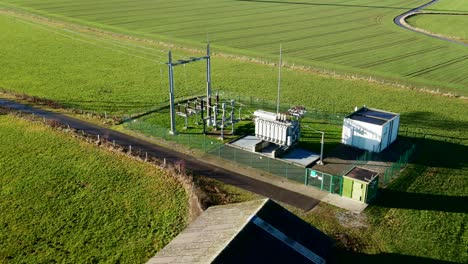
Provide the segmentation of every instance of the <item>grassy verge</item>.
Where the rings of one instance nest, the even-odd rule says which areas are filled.
[[[2,215],[0,222],[0,262],[100,262],[104,261],[128,263],[144,262],[167,243],[185,226],[187,214],[187,197],[183,188],[172,178],[164,172],[121,155],[116,155],[64,135],[41,125],[6,115],[0,115],[0,166],[2,173],[1,177],[0,208]]]

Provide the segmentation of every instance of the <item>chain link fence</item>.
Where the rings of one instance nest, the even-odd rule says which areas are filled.
[[[132,120],[134,121],[126,122],[123,124],[125,128],[140,132],[146,135],[162,139],[166,141],[173,142],[177,144],[182,145],[191,149],[195,149],[200,150],[204,152],[208,152],[214,149],[223,145],[225,143],[221,140],[217,139],[213,136],[209,136],[201,133],[195,134],[183,133],[179,133],[175,135],[169,135],[169,129],[145,122],[137,120]]]
[[[265,156],[243,150],[228,145],[224,145],[216,148],[208,152],[218,157],[241,164],[245,165],[249,167],[264,171],[274,175],[298,182],[304,184],[304,175],[305,171],[304,167],[302,167],[286,162],[275,159]]]
[[[382,175],[384,177],[381,177],[382,180],[380,181],[382,186],[383,187],[387,186],[390,182],[398,176],[400,175],[402,169],[407,165],[409,161],[412,157],[416,149],[416,145],[412,145],[411,148],[406,151],[402,154],[397,162],[392,164],[389,168],[386,169]]]
[[[335,194],[342,195],[343,177],[329,174],[307,168],[305,178],[305,184],[319,189],[325,191]]]
[[[274,101],[268,100],[264,98],[259,98],[251,96],[246,96],[226,91],[220,90],[218,92],[220,100],[225,101],[235,100],[236,104],[248,110],[257,109],[268,110],[276,112],[277,103]],[[349,115],[349,113],[332,111],[325,111],[313,108],[314,109],[306,109],[307,111],[304,116],[305,119],[309,118],[315,121],[324,122],[330,124],[341,125],[345,116]],[[286,112],[294,105],[280,104],[280,112]]]

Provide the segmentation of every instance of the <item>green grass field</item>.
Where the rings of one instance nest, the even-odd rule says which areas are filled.
[[[432,32],[438,34],[446,36],[450,38],[455,38],[463,40],[468,42],[468,15],[464,16],[454,15],[432,14],[422,14],[411,17],[408,21],[412,26]]]
[[[443,12],[450,13],[456,12],[459,13],[467,13],[468,15],[468,3],[464,0],[441,0],[426,8],[425,11],[438,12],[445,13]]]
[[[184,228],[188,212],[186,195],[184,189],[166,173],[120,154],[113,154],[39,124],[32,123],[9,115],[0,115],[0,187],[0,210],[3,214],[0,218],[0,263],[48,263],[59,262],[88,263],[103,262],[126,263],[145,262]]]
[[[430,13],[425,14],[423,13],[409,18],[408,21],[412,26],[452,38],[460,39],[463,41],[468,42],[468,2],[461,0],[442,0],[422,10]]]
[[[123,0],[88,1],[52,0],[45,1],[21,0],[2,0],[9,8],[19,8],[32,12],[124,33],[141,36],[152,39],[198,47],[209,38],[216,50],[235,54],[251,56],[269,61],[276,60],[279,44],[283,44],[285,59],[289,64],[303,65],[334,71],[364,74],[392,80],[405,81],[446,91],[465,94],[468,81],[466,77],[468,64],[468,51],[465,47],[420,35],[398,27],[393,24],[393,18],[406,11],[427,2],[427,0],[404,1],[398,0],[375,1],[369,0],[330,0],[325,2],[316,0],[294,1],[240,1],[231,0],[221,1],[211,0],[195,1],[185,0],[171,1]]]
[[[71,107],[123,115],[148,109],[168,100],[166,66],[153,63],[134,56],[155,45],[149,45],[135,48],[133,42],[114,41],[113,39],[93,39],[47,27],[37,28],[37,24],[28,24],[19,19],[0,15],[0,20],[2,47],[0,51],[3,67],[0,67],[0,87],[22,93],[53,99]],[[410,119],[420,120],[419,115],[429,115],[438,120],[457,120],[465,114],[459,109],[466,109],[466,102],[462,99],[437,96],[403,88],[374,84],[361,80],[346,80],[334,78],[330,76],[318,76],[305,71],[284,69],[282,81],[282,101],[286,103],[306,105],[310,110],[341,111],[349,112],[354,106],[367,105],[410,115]],[[271,66],[232,60],[217,56],[213,61],[213,83],[214,89],[220,88],[244,96],[274,100],[276,96],[277,78],[277,68]],[[204,74],[204,63],[190,65],[185,68],[176,68],[176,96],[203,94],[205,89]],[[178,58],[194,54],[176,50]],[[155,60],[163,60],[166,54],[159,53]],[[449,135],[458,131],[450,128],[445,130]],[[64,34],[60,35],[47,30],[55,30]],[[426,122],[416,122],[418,128]]]

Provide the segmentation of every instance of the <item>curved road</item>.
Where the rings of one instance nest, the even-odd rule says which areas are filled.
[[[445,37],[420,30],[418,28],[412,27],[406,22],[406,18],[408,18],[408,17],[416,14],[423,9],[438,2],[440,0],[431,0],[430,2],[408,11],[394,18],[394,23],[399,26],[414,32],[422,34],[442,40],[461,45],[466,46],[468,46],[468,43],[466,43],[448,38]]]
[[[131,145],[132,149],[147,152],[149,156],[160,159],[166,158],[167,163],[173,163],[181,160],[185,161],[186,167],[195,174],[212,178],[220,181],[258,194],[272,199],[281,202],[288,204],[306,211],[310,210],[318,204],[319,200],[314,199],[304,195],[261,181],[246,176],[202,161],[188,155],[156,145],[141,139],[137,138],[106,128],[61,114],[24,105],[10,100],[0,99],[0,105],[23,113],[32,114],[42,117],[49,120],[54,120],[75,129],[81,130],[90,135],[101,135],[106,139],[122,146],[127,146]]]

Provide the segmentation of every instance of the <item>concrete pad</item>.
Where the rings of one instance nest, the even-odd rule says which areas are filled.
[[[299,165],[305,167],[315,162],[320,159],[320,155],[314,152],[300,148],[296,147],[287,152],[286,154],[279,158],[282,160]]]
[[[346,197],[344,197],[334,194],[329,193],[327,196],[320,200],[327,203],[353,212],[360,213],[366,208],[367,208],[368,204],[363,203]]]
[[[249,151],[253,151],[256,145],[262,141],[262,140],[256,137],[251,135],[247,135],[247,136],[240,138],[230,143],[229,144],[242,149]]]

